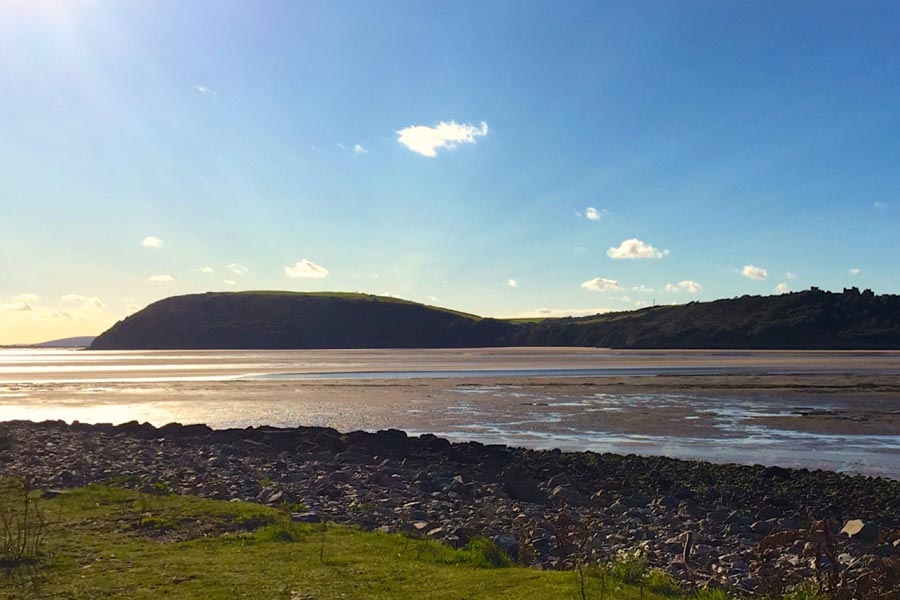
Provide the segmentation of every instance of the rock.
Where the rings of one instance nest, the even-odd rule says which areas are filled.
[[[657,498],[654,502],[654,504],[663,507],[667,509],[674,509],[678,507],[680,503],[680,500],[672,496],[664,496]]]
[[[692,501],[690,500],[682,500],[678,506],[678,516],[685,518],[692,518],[697,519],[705,516],[705,512]]]
[[[776,525],[768,521],[756,521],[750,525],[750,530],[757,534],[766,535],[770,533],[776,529]]]
[[[772,506],[766,506],[759,510],[756,515],[756,520],[766,520],[774,518],[778,518],[782,516],[783,512],[782,510],[776,507]]]
[[[553,476],[548,480],[546,484],[546,488],[551,490],[559,486],[563,485],[567,485],[571,483],[569,476],[564,472]]]
[[[580,506],[585,506],[588,502],[588,498],[569,485],[559,485],[552,490],[549,495],[550,498],[559,504],[579,507]]]
[[[548,501],[546,494],[540,489],[535,481],[531,480],[520,480],[516,481],[507,481],[504,486],[506,492],[512,499],[535,504],[546,504]]]
[[[846,521],[840,532],[857,541],[872,543],[877,540],[879,532],[878,528],[860,519]]]

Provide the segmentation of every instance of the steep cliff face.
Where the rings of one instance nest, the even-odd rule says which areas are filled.
[[[516,322],[485,318],[396,299],[359,294],[266,292],[212,293],[173,297],[155,303],[113,326],[94,340],[91,349],[208,349],[363,348],[417,348],[506,346],[587,346],[620,348],[799,349],[900,349],[900,295],[875,295],[853,289],[838,293],[811,291],[767,297],[753,296],[576,318],[548,319],[536,322]]]

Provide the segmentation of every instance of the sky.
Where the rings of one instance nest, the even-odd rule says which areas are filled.
[[[808,289],[872,288],[876,293],[900,293],[900,3],[870,1],[463,2],[0,0],[0,344],[27,343],[96,333],[152,302],[176,294],[237,290],[355,291],[390,295],[488,316],[558,316]]]

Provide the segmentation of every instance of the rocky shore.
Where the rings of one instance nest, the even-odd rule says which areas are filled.
[[[900,562],[900,481],[773,467],[724,465],[664,458],[532,450],[475,443],[454,443],[429,435],[410,437],[400,430],[343,433],[327,428],[213,430],[207,426],[170,424],[159,428],[134,422],[117,426],[15,421],[0,424],[12,443],[0,465],[0,475],[25,477],[34,486],[49,490],[107,481],[129,486],[160,483],[175,492],[219,499],[236,499],[293,507],[295,521],[325,520],[387,531],[399,531],[461,545],[474,536],[490,537],[519,562],[547,568],[567,568],[586,561],[612,559],[621,553],[643,552],[651,565],[663,569],[688,586],[712,583],[753,595],[827,572],[862,581]]]

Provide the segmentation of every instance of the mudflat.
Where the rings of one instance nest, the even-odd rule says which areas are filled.
[[[579,348],[506,348],[496,349],[385,351],[42,352],[0,354],[0,413],[3,419],[59,419],[98,422],[147,421],[158,426],[169,422],[204,423],[216,428],[257,425],[333,427],[341,431],[399,428],[415,433],[435,433],[449,438],[533,447],[664,455],[727,462],[774,464],[900,477],[900,352],[625,351]]]

